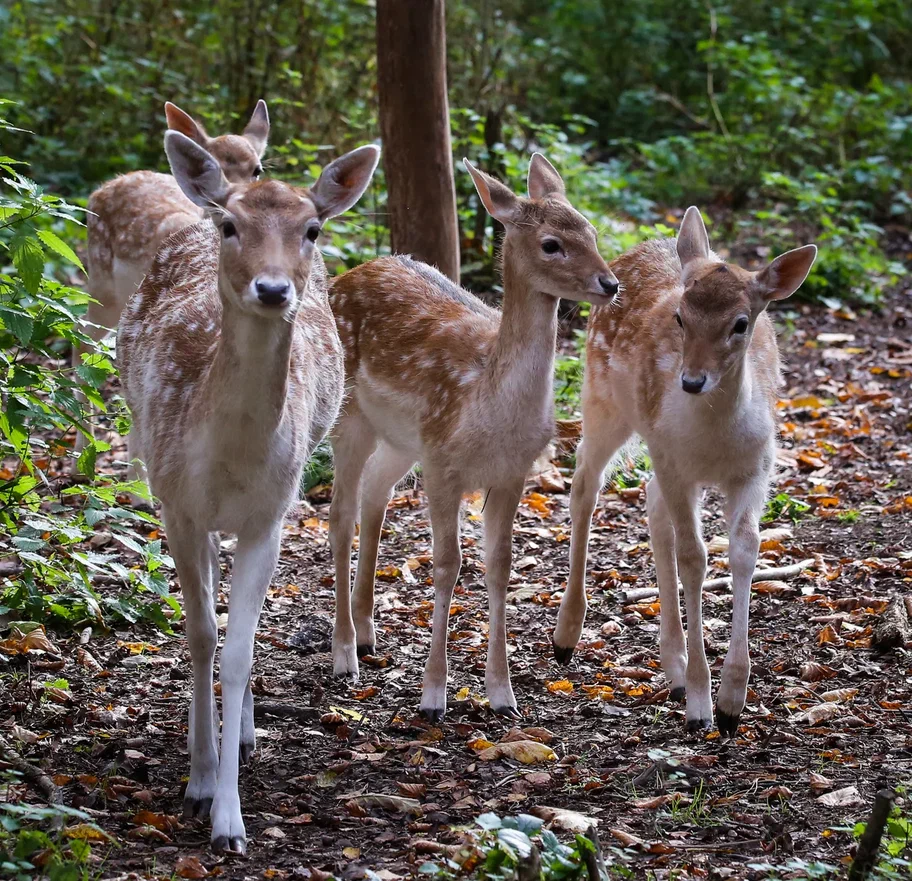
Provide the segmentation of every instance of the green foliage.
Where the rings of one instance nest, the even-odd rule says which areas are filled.
[[[870,877],[888,879],[908,878],[912,873],[912,815],[905,806],[895,805],[889,815],[880,848],[881,857],[873,869]],[[864,833],[867,824],[859,821],[851,830],[854,838],[860,840]],[[908,793],[908,787],[902,786],[897,788],[901,795]]]
[[[68,435],[75,428],[88,436],[81,396],[105,410],[100,390],[115,371],[107,350],[93,343],[79,323],[88,303],[87,295],[57,280],[68,264],[82,271],[80,260],[66,243],[67,231],[78,222],[75,206],[47,193],[22,172],[22,164],[4,156],[0,160],[0,448],[0,556],[14,555],[18,569],[0,589],[0,616],[14,613],[16,617],[59,625],[146,618],[168,629],[163,605],[179,616],[179,604],[169,595],[164,570],[174,565],[161,552],[160,542],[147,542],[144,535],[156,526],[154,518],[119,506],[117,495],[129,491],[145,494],[144,488],[94,476],[96,455],[109,449],[103,441],[91,441],[75,463],[85,482],[65,487],[58,474],[61,459],[69,456]],[[86,549],[83,544],[101,526],[109,532],[115,553]],[[74,374],[66,357],[70,347],[80,343],[88,349]],[[125,586],[119,593],[101,594],[93,583],[93,577]],[[0,130],[12,131],[12,126],[0,118]],[[124,555],[135,557],[130,566],[124,562]]]
[[[768,523],[783,519],[787,519],[796,524],[810,509],[810,505],[783,492],[768,500],[765,511],[761,519],[761,523]]]

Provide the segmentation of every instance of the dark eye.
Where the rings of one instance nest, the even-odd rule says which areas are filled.
[[[732,334],[744,334],[748,327],[748,319],[743,317],[737,320],[732,330]]]
[[[263,170],[262,166],[258,166],[253,172],[253,179],[255,180],[259,178],[263,174]]]
[[[676,312],[674,316],[675,320],[679,327],[683,327],[682,321],[679,313]]]
[[[222,224],[221,228],[224,239],[230,238],[236,236],[236,227],[231,221],[227,221]]]
[[[547,239],[542,244],[542,251],[547,254],[554,254],[560,251],[561,249],[560,243],[556,240],[552,239]]]
[[[321,232],[321,228],[317,226],[313,226],[308,228],[305,234],[306,238],[311,242],[316,242]]]

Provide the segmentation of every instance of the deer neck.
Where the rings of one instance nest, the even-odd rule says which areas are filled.
[[[211,410],[219,421],[226,420],[246,433],[252,429],[265,435],[273,433],[285,418],[288,393],[290,360],[294,333],[294,320],[252,315],[222,297],[223,308],[221,332],[209,380]],[[245,442],[251,442],[248,433]]]
[[[490,364],[490,377],[497,393],[505,398],[513,412],[538,416],[543,406],[550,414],[552,406],[552,392],[558,305],[559,299],[535,290],[521,268],[512,258],[511,244],[508,240],[504,246],[504,291],[501,321]]]

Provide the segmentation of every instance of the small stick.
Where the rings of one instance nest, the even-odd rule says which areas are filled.
[[[254,716],[256,720],[262,720],[264,716],[270,716],[289,719],[304,723],[313,722],[319,718],[319,714],[316,709],[308,707],[299,707],[283,704],[254,702]]]
[[[872,812],[859,843],[848,877],[848,881],[863,881],[875,864],[884,830],[892,807],[894,792],[885,788],[876,793]]]
[[[815,561],[811,559],[807,559],[798,563],[783,567],[755,570],[751,578],[752,583],[768,580],[779,580],[797,575],[807,569],[812,567]],[[647,588],[637,588],[621,592],[621,602],[626,605],[658,596],[659,592],[657,586]],[[703,590],[708,590],[727,585],[731,583],[731,575],[708,580],[703,583]],[[684,590],[679,583],[679,593]]]
[[[601,847],[595,823],[588,828],[585,837],[594,845],[594,852],[586,848],[582,854],[586,867],[589,881],[601,881],[602,878],[607,877],[607,872],[601,852]]]
[[[28,781],[44,796],[48,803],[52,805],[61,803],[60,791],[50,778],[40,768],[25,761],[9,745],[4,738],[0,737],[0,759],[22,774],[24,778]]]

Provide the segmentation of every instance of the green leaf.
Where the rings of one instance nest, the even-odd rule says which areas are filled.
[[[84,266],[77,255],[68,244],[61,239],[53,232],[47,229],[38,231],[37,235],[44,245],[85,272]]]
[[[86,446],[78,458],[77,465],[79,472],[89,478],[94,478],[97,455],[97,451],[94,441]]]
[[[21,311],[3,308],[0,312],[4,323],[17,339],[22,346],[27,346],[31,340],[35,322],[33,318],[27,314]]]
[[[40,245],[34,238],[19,231],[13,238],[10,244],[10,257],[27,291],[31,294],[37,294],[41,283],[44,267],[44,254]]]

